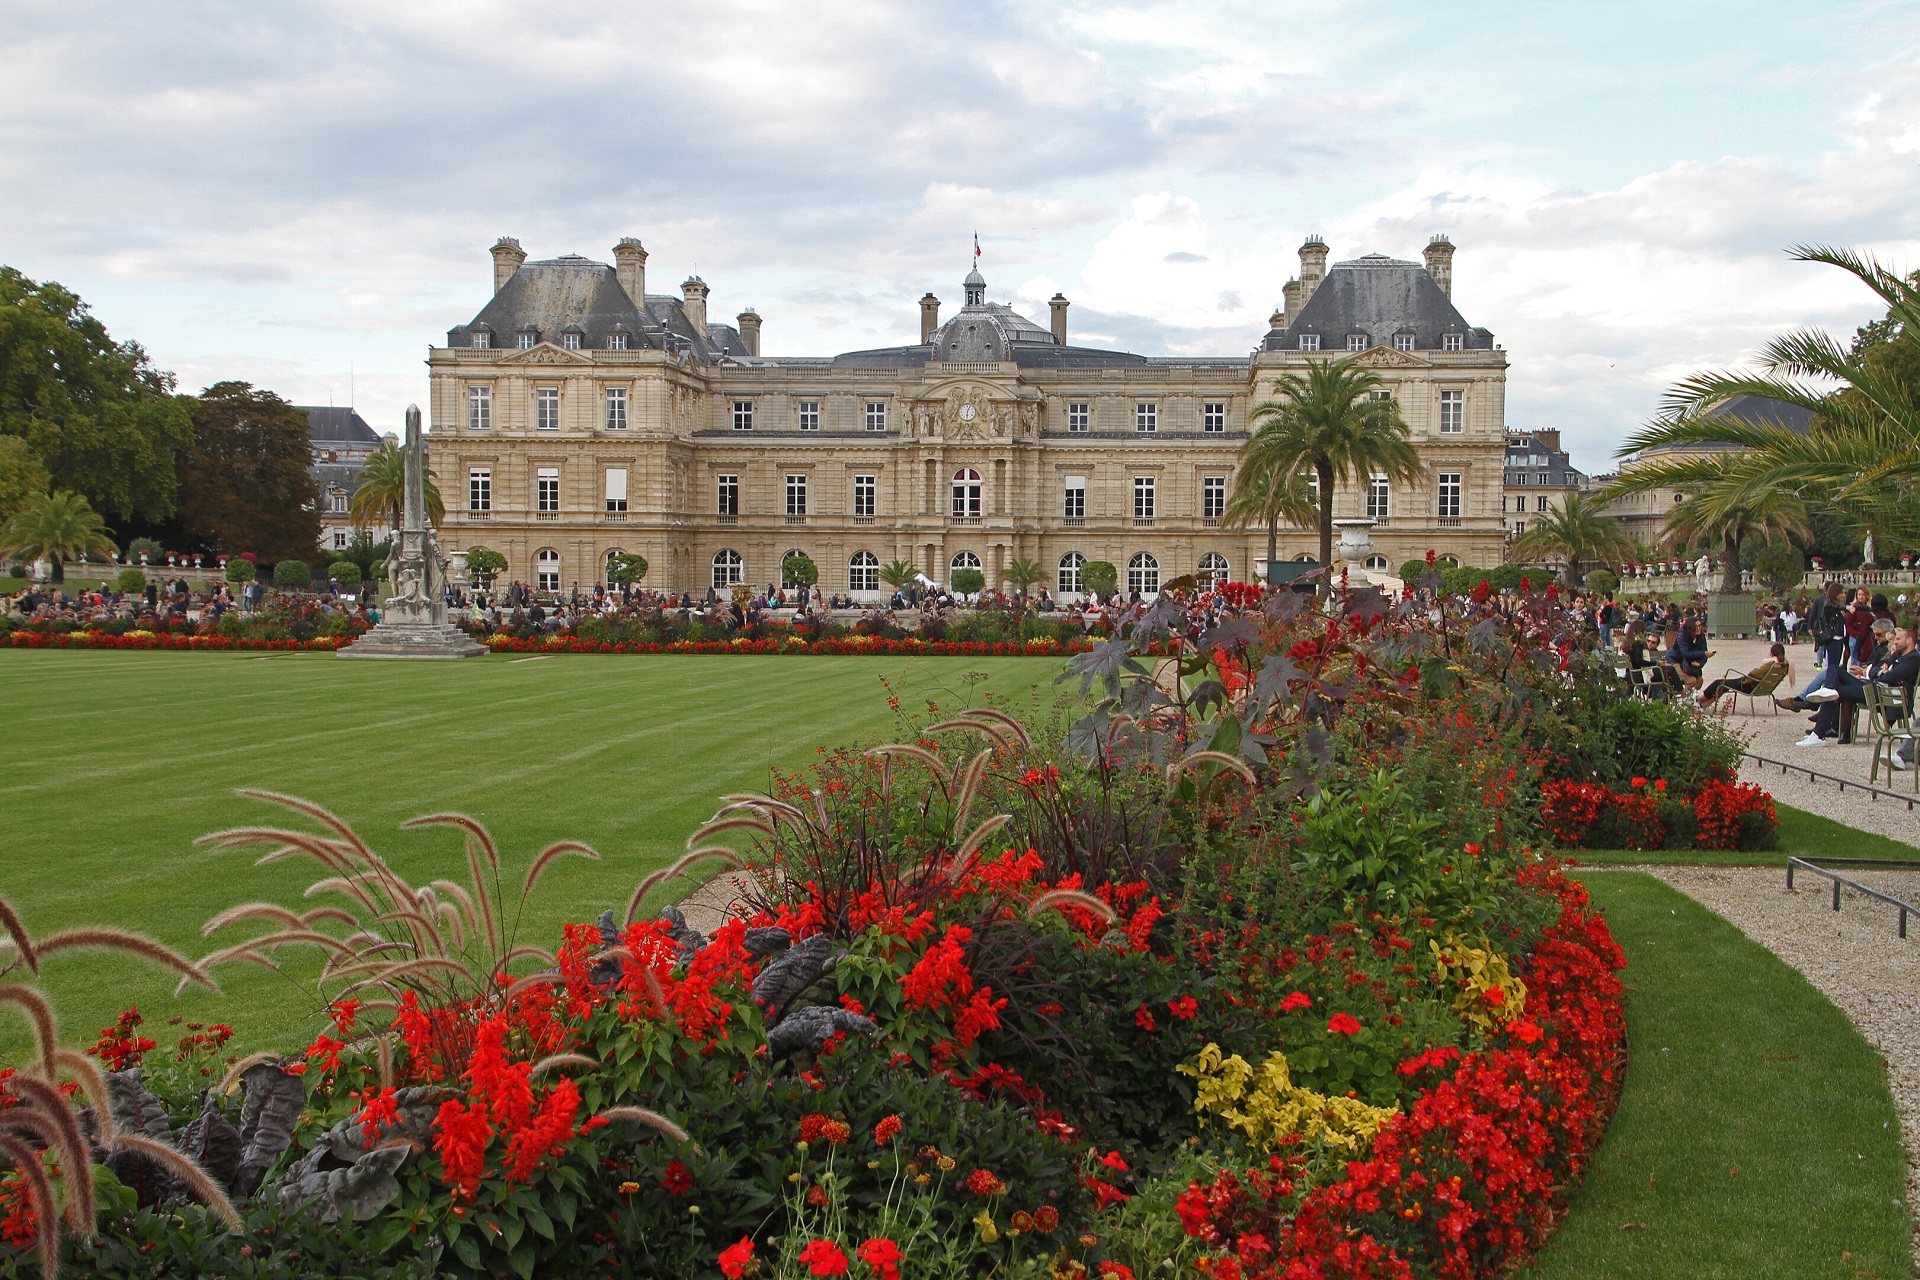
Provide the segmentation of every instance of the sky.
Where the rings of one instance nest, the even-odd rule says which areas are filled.
[[[137,340],[187,390],[241,378],[305,404],[353,404],[382,431],[427,397],[426,351],[488,300],[493,240],[513,234],[536,259],[575,252],[606,261],[620,236],[643,239],[654,293],[698,272],[717,318],[758,310],[765,354],[816,355],[916,340],[921,293],[955,306],[977,232],[990,294],[1045,322],[1048,295],[1068,295],[1074,341],[1161,355],[1241,355],[1258,345],[1307,234],[1321,234],[1337,260],[1376,251],[1414,260],[1433,233],[1455,242],[1454,303],[1509,351],[1508,427],[1561,429],[1578,465],[1599,472],[1681,376],[1746,362],[1772,334],[1807,325],[1847,334],[1878,313],[1867,290],[1834,269],[1790,260],[1793,244],[1839,243],[1920,268],[1920,3],[1395,3],[1265,0],[1178,4],[707,0],[698,5],[337,0],[169,3],[20,0],[0,10],[0,262],[78,291],[117,338]]]

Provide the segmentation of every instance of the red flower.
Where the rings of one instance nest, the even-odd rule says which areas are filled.
[[[471,1200],[477,1192],[481,1176],[484,1172],[486,1146],[494,1133],[483,1105],[465,1105],[457,1100],[448,1100],[442,1104],[435,1121],[435,1149],[442,1162],[444,1175],[457,1199]]]
[[[399,1117],[396,1099],[396,1091],[388,1086],[374,1096],[364,1099],[364,1105],[357,1121],[373,1135],[399,1123]]]
[[[1189,995],[1168,1002],[1168,1008],[1171,1015],[1176,1018],[1184,1020],[1190,1020],[1196,1016],[1198,1009],[1198,1004],[1195,998]]]
[[[672,1196],[685,1196],[693,1190],[694,1182],[692,1176],[682,1162],[675,1160],[669,1163],[661,1180],[662,1185]]]
[[[895,1241],[889,1238],[869,1238],[856,1251],[859,1259],[873,1269],[881,1280],[900,1280],[899,1265],[905,1256]]]
[[[1630,786],[1635,789],[1639,789],[1647,786],[1647,778],[1636,776],[1631,779]]]
[[[1362,1025],[1359,1020],[1350,1014],[1342,1012],[1334,1015],[1328,1020],[1327,1027],[1329,1032],[1345,1036],[1351,1036],[1358,1033],[1362,1030]]]
[[[896,1113],[882,1118],[875,1126],[874,1135],[875,1140],[878,1145],[887,1145],[901,1131],[902,1125],[901,1119]]]
[[[1531,1021],[1520,1021],[1509,1025],[1509,1031],[1518,1039],[1526,1044],[1534,1044],[1542,1038],[1543,1032],[1537,1024]]]
[[[1281,1011],[1289,1013],[1309,1008],[1312,1003],[1311,997],[1304,992],[1296,991],[1288,995],[1280,1004]]]
[[[1666,779],[1660,779],[1655,781],[1654,785],[1657,792],[1664,793],[1667,789],[1668,785]]]
[[[719,1264],[722,1274],[730,1280],[736,1280],[745,1275],[753,1260],[752,1256],[754,1247],[750,1238],[743,1237],[737,1243],[722,1251],[719,1256]]]
[[[1105,1277],[1112,1277],[1116,1280],[1134,1280],[1134,1274],[1131,1269],[1123,1264],[1110,1261],[1104,1261],[1099,1264],[1098,1275]]]
[[[823,1277],[842,1276],[848,1274],[850,1266],[848,1258],[836,1243],[822,1239],[816,1239],[809,1242],[800,1252],[798,1260],[808,1266],[810,1275]]]
[[[1464,845],[1464,852],[1470,856],[1479,856],[1482,851],[1482,846],[1477,843],[1468,843]]]
[[[1156,1030],[1156,1022],[1151,1012],[1142,1001],[1138,1007],[1134,1019],[1136,1026],[1148,1032]]]
[[[977,1169],[965,1179],[965,1185],[969,1191],[981,1196],[991,1196],[1003,1194],[1006,1190],[1006,1185],[992,1173],[984,1169]]]
[[[1128,1172],[1129,1167],[1126,1161],[1121,1157],[1116,1149],[1100,1159],[1099,1163],[1106,1167],[1123,1173]]]
[[[1043,1233],[1055,1231],[1058,1227],[1060,1220],[1058,1210],[1050,1205],[1041,1207],[1034,1212],[1034,1219],[1037,1229]]]

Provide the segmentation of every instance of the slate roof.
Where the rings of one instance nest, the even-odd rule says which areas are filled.
[[[1318,334],[1322,351],[1344,351],[1349,334],[1364,334],[1370,345],[1391,345],[1396,334],[1412,332],[1415,350],[1442,350],[1444,333],[1460,332],[1465,350],[1492,350],[1494,336],[1487,329],[1471,327],[1421,264],[1372,253],[1358,259],[1334,263],[1313,294],[1284,328],[1269,330],[1262,344],[1269,350],[1297,350],[1302,334]]]
[[[1813,414],[1807,408],[1766,397],[1751,395],[1740,395],[1727,399],[1701,416],[1709,420],[1737,420],[1755,425],[1783,427],[1796,433],[1805,434],[1811,430]],[[1732,444],[1714,443],[1663,446],[1643,451],[1648,454],[1672,451],[1695,453],[1735,451],[1742,447]]]
[[[582,350],[607,350],[611,334],[624,330],[628,349],[675,349],[705,361],[745,357],[748,350],[732,325],[709,323],[707,338],[699,338],[684,311],[684,299],[671,295],[647,294],[644,309],[635,305],[620,283],[614,267],[577,255],[524,263],[472,321],[448,330],[449,347],[469,347],[471,332],[483,325],[491,332],[491,347],[515,349],[521,331],[531,328],[537,340],[562,345],[567,328],[578,328]]]
[[[307,415],[310,439],[314,445],[343,447],[360,446],[378,448],[382,438],[351,407],[294,406]]]
[[[909,368],[925,366],[930,360],[1015,362],[1021,368],[1093,368],[1147,365],[1147,357],[1125,352],[1057,344],[1050,329],[1040,325],[1003,303],[985,302],[967,305],[935,330],[930,343],[848,352],[832,358],[832,365],[859,368]],[[985,280],[974,270],[962,281],[965,289],[985,289]]]

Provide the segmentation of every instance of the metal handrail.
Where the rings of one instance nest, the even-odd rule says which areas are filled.
[[[1849,787],[1869,793],[1876,800],[1882,796],[1905,803],[1910,813],[1920,801],[1920,796],[1904,794],[1846,778],[1817,771],[1801,765],[1766,757],[1751,751],[1745,751],[1745,756],[1762,764],[1779,766],[1784,774],[1791,772],[1803,773],[1812,778],[1837,783],[1843,792]]]
[[[1796,867],[1829,878],[1832,882],[1832,911],[1839,912],[1842,885],[1899,908],[1898,936],[1903,939],[1908,938],[1908,920],[1911,913],[1920,912],[1920,908],[1820,866],[1814,860],[1790,855],[1787,860],[1787,889],[1793,891]],[[1920,870],[1920,861],[1886,859],[1823,857],[1818,861],[1849,866],[1870,866],[1894,869]]]

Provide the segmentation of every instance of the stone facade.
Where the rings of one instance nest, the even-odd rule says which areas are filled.
[[[308,416],[312,473],[315,480],[321,523],[318,545],[321,550],[320,564],[327,563],[325,553],[344,550],[352,540],[354,531],[348,507],[367,460],[394,438],[376,433],[353,408],[300,406],[300,411]],[[387,540],[393,531],[383,526],[370,531],[375,541]]]
[[[1572,466],[1568,453],[1562,448],[1558,429],[1538,429],[1530,432],[1514,432],[1509,435],[1505,459],[1506,517],[1502,520],[1510,536],[1519,537],[1537,517],[1564,508],[1566,496],[1583,490],[1589,478]]]
[[[447,511],[443,532],[449,550],[486,546],[507,556],[507,577],[561,592],[603,581],[607,556],[637,551],[650,561],[647,586],[699,592],[735,580],[757,586],[778,581],[784,556],[802,551],[818,565],[822,590],[878,596],[877,567],[898,558],[939,583],[956,567],[978,565],[992,584],[1013,559],[1037,561],[1051,591],[1076,591],[1075,558],[1115,563],[1123,586],[1153,591],[1160,581],[1199,571],[1250,580],[1265,554],[1265,530],[1227,531],[1217,518],[1253,413],[1280,375],[1347,353],[1378,371],[1401,405],[1429,472],[1421,483],[1381,494],[1350,480],[1336,497],[1338,517],[1378,516],[1372,548],[1382,569],[1433,550],[1469,563],[1498,563],[1502,546],[1505,353],[1461,320],[1449,297],[1452,247],[1439,240],[1424,265],[1375,257],[1327,266],[1317,238],[1302,249],[1303,276],[1285,287],[1289,305],[1250,355],[1230,358],[1148,357],[1069,344],[1066,298],[1055,297],[1046,329],[986,298],[986,281],[969,274],[963,308],[942,325],[933,295],[920,299],[921,342],[821,359],[761,355],[759,316],[747,310],[733,326],[707,320],[708,286],[690,278],[678,296],[646,293],[644,250],[631,238],[616,246],[614,267],[575,257],[529,263],[514,240],[494,246],[494,300],[430,353],[433,464]],[[1283,529],[1280,558],[1313,557],[1313,530]]]

